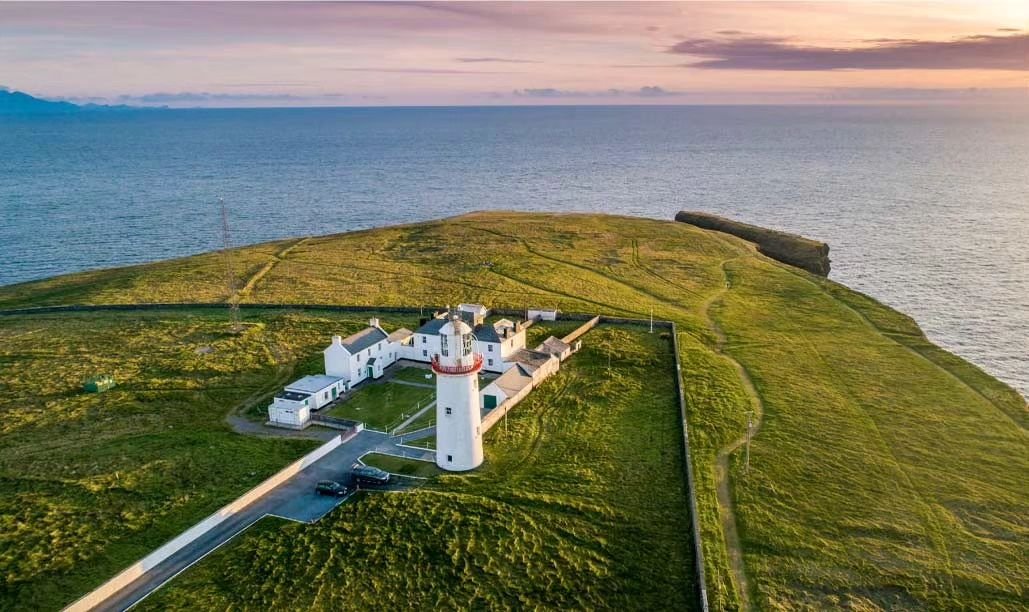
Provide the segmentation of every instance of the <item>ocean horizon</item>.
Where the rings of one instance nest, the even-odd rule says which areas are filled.
[[[81,113],[64,116],[0,118],[0,209],[6,222],[0,225],[0,286],[84,270],[155,261],[222,248],[218,198],[226,199],[234,246],[297,236],[327,234],[445,217],[475,210],[502,209],[622,214],[670,220],[678,210],[699,210],[823,240],[831,244],[832,278],[913,316],[930,338],[1029,395],[1029,257],[1022,243],[1029,230],[1029,122],[1025,113],[953,107],[870,106],[695,106],[356,107],[269,109],[182,109]]]

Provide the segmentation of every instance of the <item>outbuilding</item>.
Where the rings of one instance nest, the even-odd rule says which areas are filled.
[[[521,365],[516,364],[481,390],[482,402],[482,408],[487,411],[491,410],[507,402],[516,403],[532,390],[533,378]]]
[[[284,391],[299,394],[307,394],[310,398],[309,407],[313,410],[317,410],[334,400],[341,394],[346,391],[346,380],[341,377],[326,375],[308,375],[286,386]]]
[[[530,320],[557,321],[558,310],[534,309],[528,309],[526,315],[526,319],[532,321]]]
[[[310,402],[311,394],[284,390],[279,392],[274,396],[272,404],[268,406],[269,423],[277,426],[298,429],[306,427],[310,419]]]

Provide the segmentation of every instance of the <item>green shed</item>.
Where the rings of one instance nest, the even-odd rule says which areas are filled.
[[[113,377],[109,375],[100,375],[92,377],[86,379],[83,384],[84,391],[92,393],[98,393],[106,391],[114,387],[116,383]]]

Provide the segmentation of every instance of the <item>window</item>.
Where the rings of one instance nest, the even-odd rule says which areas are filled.
[[[493,366],[493,359],[488,359],[488,364],[489,366]]]
[[[323,399],[328,399],[329,394],[327,390],[326,392],[323,393]]]
[[[452,462],[453,460],[452,455],[447,455],[447,460],[448,462]]]
[[[361,355],[359,353],[358,355],[356,355],[357,360],[359,363],[361,359]]]
[[[467,355],[471,354],[472,350],[472,345],[473,335],[469,334],[462,337],[463,345],[463,351],[462,355]]]
[[[452,413],[452,408],[450,407],[446,407],[445,410],[445,414],[447,415],[451,415]]]
[[[488,352],[493,352],[493,345],[491,344],[487,344],[487,348]]]
[[[447,336],[441,336],[440,340],[441,342],[441,352],[442,356],[449,356],[448,349],[448,345]]]
[[[421,341],[423,344],[427,342],[427,337],[423,335],[421,337]]]
[[[427,357],[427,350],[423,350],[422,353],[423,357]]]

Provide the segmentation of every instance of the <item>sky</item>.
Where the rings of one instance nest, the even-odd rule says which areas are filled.
[[[1029,104],[1029,0],[967,0],[943,2],[835,1],[819,2],[391,2],[387,3],[239,2],[213,3],[157,2],[115,3],[0,2],[0,85],[48,98],[84,102],[185,107],[541,104],[996,103]]]

